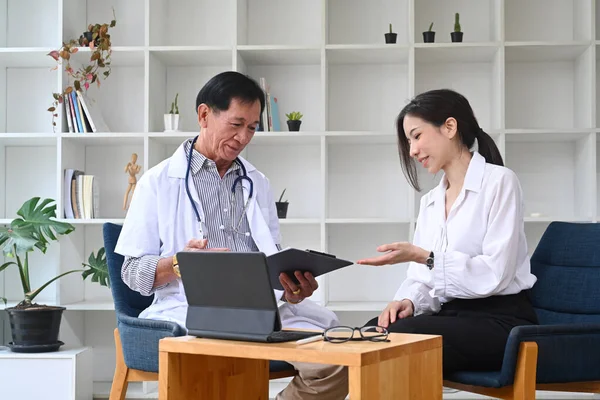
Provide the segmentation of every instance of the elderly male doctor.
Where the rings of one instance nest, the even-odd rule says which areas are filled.
[[[185,329],[187,302],[176,264],[175,254],[180,251],[224,250],[241,251],[261,251],[268,255],[278,251],[280,240],[279,224],[274,201],[268,179],[252,165],[239,156],[253,136],[264,108],[264,93],[255,81],[238,72],[224,72],[213,77],[200,91],[195,102],[201,133],[196,137],[181,144],[172,156],[146,172],[138,182],[115,251],[125,257],[121,276],[128,286],[144,295],[155,295],[153,303],[140,314],[140,318],[174,321]],[[296,272],[300,285],[296,285],[285,273],[280,278],[285,291],[275,291],[275,298],[284,302],[280,309],[282,325],[286,327],[323,329],[339,324],[335,314],[307,299],[318,286],[316,281],[308,272],[305,276]],[[283,391],[277,395],[277,399],[344,399],[348,392],[347,370],[343,367],[318,364],[292,363],[299,373]],[[252,180],[254,193],[249,197]]]

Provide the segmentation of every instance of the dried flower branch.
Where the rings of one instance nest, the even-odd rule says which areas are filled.
[[[48,55],[59,64],[52,69],[54,70],[58,69],[58,65],[63,65],[69,79],[69,83],[66,87],[63,93],[53,93],[53,101],[52,106],[47,109],[52,113],[52,120],[53,130],[56,126],[55,118],[58,117],[58,106],[63,103],[65,95],[70,95],[73,90],[79,91],[83,88],[87,91],[91,84],[96,83],[99,88],[100,86],[101,77],[107,78],[111,72],[111,60],[112,48],[111,39],[108,30],[116,25],[116,19],[113,7],[113,20],[108,24],[88,24],[88,31],[77,40],[73,39],[68,42],[64,42],[60,49],[51,51]],[[83,65],[75,70],[71,65],[71,55],[78,52],[79,47],[89,47],[91,51],[90,59],[88,65]],[[69,84],[71,79],[73,79],[73,85]]]

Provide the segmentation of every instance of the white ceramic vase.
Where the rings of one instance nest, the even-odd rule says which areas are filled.
[[[167,132],[175,131],[179,131],[179,114],[164,114],[164,131]]]

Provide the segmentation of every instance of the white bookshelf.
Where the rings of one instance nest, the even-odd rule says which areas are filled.
[[[531,253],[550,220],[596,222],[600,211],[600,168],[597,164],[600,103],[598,48],[600,44],[600,5],[598,0],[377,0],[140,0],[0,0],[0,224],[8,224],[23,201],[33,196],[52,197],[63,210],[62,179],[64,168],[77,168],[97,176],[100,182],[100,218],[89,220],[69,220],[77,231],[50,246],[48,254],[31,257],[34,284],[78,265],[102,246],[102,223],[123,221],[122,203],[128,180],[123,170],[134,151],[143,173],[170,155],[184,139],[196,135],[195,97],[207,79],[224,70],[235,70],[266,79],[279,102],[282,132],[258,132],[243,154],[270,178],[276,198],[285,187],[289,202],[288,218],[280,221],[285,245],[316,249],[354,260],[375,255],[377,244],[412,239],[421,195],[410,188],[401,172],[395,136],[395,119],[402,106],[418,92],[446,86],[464,93],[470,101],[483,128],[493,136],[507,164],[518,174],[525,194],[526,228]],[[59,117],[56,133],[51,130],[50,95],[65,86],[67,78],[47,54],[66,40],[79,37],[88,23],[110,22],[114,5],[118,25],[110,31],[114,45],[112,75],[87,94],[101,110],[111,132],[69,134],[65,119]],[[63,340],[94,348],[94,378],[99,388],[111,378],[114,365],[112,333],[115,323],[110,291],[72,274],[45,289],[39,301],[66,306]],[[322,278],[315,299],[338,313],[343,321],[364,322],[378,313],[392,297],[406,273],[406,265],[376,268],[356,265]],[[20,298],[16,269],[0,273],[0,293],[13,304]],[[178,92],[182,132],[164,133],[162,117]],[[304,116],[300,132],[287,132],[285,113],[300,110]],[[460,12],[464,43],[450,43],[455,13]],[[434,21],[436,43],[423,43],[422,33]],[[434,187],[440,179],[420,171],[424,190]],[[390,22],[398,36],[397,44],[383,43]],[[90,55],[87,48],[74,55],[74,63]],[[7,322],[2,339],[9,341]]]

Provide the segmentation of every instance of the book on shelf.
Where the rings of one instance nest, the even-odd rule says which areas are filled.
[[[70,93],[65,95],[63,101],[65,109],[65,115],[67,122],[68,131],[72,133],[107,132],[110,132],[110,130],[97,106],[94,101],[86,97],[80,90],[76,91],[75,90]]]
[[[265,108],[262,115],[257,131],[267,131],[271,132],[276,131],[280,131],[280,127],[279,110],[278,104],[277,97],[273,96],[271,92],[270,86],[266,83],[266,78],[262,77],[259,80],[259,84],[261,88],[265,94]]]
[[[64,180],[64,218],[71,219],[91,219],[99,217],[99,190],[97,177],[93,175],[87,175],[82,171],[75,169],[65,169]]]

